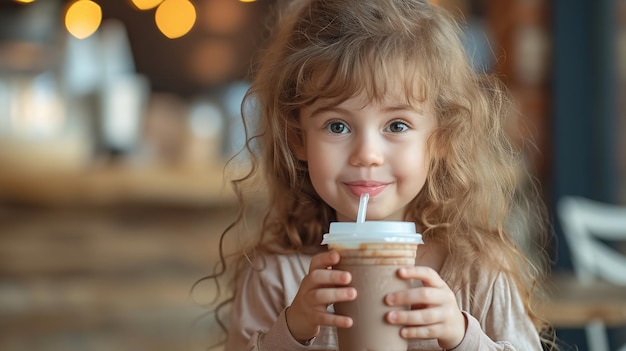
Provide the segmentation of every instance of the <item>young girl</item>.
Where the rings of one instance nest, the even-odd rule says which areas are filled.
[[[519,202],[520,157],[505,136],[506,118],[513,112],[506,92],[495,79],[473,72],[460,42],[458,26],[443,10],[423,0],[298,0],[286,11],[262,60],[248,96],[259,114],[258,133],[249,139],[248,148],[254,153],[252,173],[233,183],[241,196],[243,182],[261,175],[269,199],[254,248],[245,250],[246,264],[238,274],[226,350],[306,350],[337,328],[350,328],[354,320],[332,313],[332,303],[357,299],[360,292],[347,286],[351,279],[350,273],[329,269],[340,261],[339,255],[319,245],[332,221],[355,221],[361,193],[370,193],[367,220],[406,220],[415,222],[425,241],[417,253],[416,266],[399,269],[400,278],[422,281],[423,286],[386,295],[387,305],[411,305],[411,310],[392,312],[385,316],[386,322],[402,326],[400,335],[409,340],[409,350],[541,350],[544,324],[533,311],[531,301],[540,273],[518,249],[509,217]]]

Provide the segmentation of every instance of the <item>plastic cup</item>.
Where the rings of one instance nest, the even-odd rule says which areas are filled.
[[[316,338],[311,346],[309,346],[308,350],[325,351],[335,351],[339,350],[338,347],[337,336],[336,331],[334,327],[326,326],[322,326],[319,334]]]
[[[357,299],[347,302],[339,302],[334,304],[335,313],[351,317],[354,323],[351,328],[339,328],[337,332],[340,351],[407,351],[408,341],[400,336],[401,326],[386,323],[385,316],[391,310],[406,310],[410,306],[389,306],[384,303],[384,298],[388,293],[407,289],[411,287],[411,282],[397,277],[397,270],[401,267],[414,265],[418,245],[423,243],[421,235],[417,233],[413,222],[366,221],[364,222],[331,222],[329,233],[325,234],[322,244],[327,244],[329,249],[337,250],[341,256],[341,262],[332,269],[351,272],[352,277],[351,286],[357,290]]]

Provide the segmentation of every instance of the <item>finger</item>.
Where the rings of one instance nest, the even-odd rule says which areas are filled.
[[[326,310],[326,306],[333,303],[347,301],[351,301],[355,299],[357,295],[356,289],[351,287],[345,288],[328,288],[316,289],[311,291],[308,296],[309,300],[312,305],[324,306],[324,311]]]
[[[326,252],[313,256],[309,268],[309,272],[319,269],[325,269],[332,266],[337,264],[340,260],[340,256],[338,252],[333,250],[333,251]]]
[[[442,288],[447,285],[440,276],[435,270],[429,267],[425,266],[413,266],[409,267],[403,267],[399,268],[397,273],[400,278],[407,279],[416,279],[421,281],[424,286],[437,287]]]
[[[352,318],[345,316],[335,314],[331,313],[320,313],[316,315],[315,322],[316,324],[328,326],[332,326],[340,328],[348,328],[352,327],[353,323]]]
[[[333,270],[319,269],[310,272],[307,278],[311,281],[310,282],[317,286],[327,286],[346,285],[351,282],[351,273],[344,271]]]
[[[400,334],[403,338],[410,339],[437,339],[440,346],[444,349],[451,349],[456,347],[462,342],[465,332],[463,328],[451,328],[451,326],[444,323],[437,323],[433,324],[413,326],[401,327]]]
[[[438,339],[442,332],[443,325],[439,324],[430,324],[432,325],[409,326],[401,328],[400,333],[403,338],[410,339]]]
[[[391,324],[415,326],[421,326],[437,324],[445,321],[446,315],[446,310],[442,307],[436,307],[434,308],[427,308],[418,310],[400,311],[391,311],[387,313],[386,320]]]
[[[442,290],[441,288],[425,287],[419,287],[411,289],[398,291],[390,293],[385,297],[385,303],[390,306],[400,306],[404,305],[419,306],[432,306],[444,304],[454,298],[450,290]]]

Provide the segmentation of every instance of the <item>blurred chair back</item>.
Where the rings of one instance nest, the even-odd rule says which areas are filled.
[[[592,282],[599,279],[615,284],[626,285],[626,254],[610,246],[607,242],[626,242],[626,206],[622,206],[598,202],[582,197],[568,197],[559,200],[557,212],[565,238],[570,250],[572,262],[577,279],[586,282]],[[604,324],[600,321],[590,321],[586,328],[589,350],[594,351],[609,351],[608,340]],[[626,351],[626,344],[618,350]]]

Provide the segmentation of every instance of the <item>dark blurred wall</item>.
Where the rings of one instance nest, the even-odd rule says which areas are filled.
[[[611,203],[619,203],[618,140],[618,118],[615,82],[617,74],[617,65],[615,61],[615,36],[617,23],[616,12],[617,0],[556,0],[554,4],[554,38],[555,46],[553,68],[554,115],[552,119],[553,165],[551,208],[554,214],[557,202],[562,196],[577,195]],[[556,216],[554,222],[557,238],[557,255],[555,263],[555,270],[572,270],[570,254]],[[557,330],[558,337],[568,345],[577,345],[580,351],[588,350],[583,330]],[[623,330],[611,330],[611,339],[623,338]],[[616,346],[621,343],[613,341]]]
[[[268,0],[245,3],[234,0],[193,0],[197,15],[196,23],[189,33],[180,38],[170,39],[161,34],[155,24],[155,9],[142,11],[135,9],[130,0],[107,0],[97,2],[102,9],[103,21],[118,20],[125,24],[138,73],[143,74],[150,78],[152,89],[158,92],[174,93],[183,96],[192,96],[205,91],[214,91],[222,88],[232,82],[248,78],[255,53],[262,48],[267,35],[266,26],[267,16],[276,0]],[[11,0],[0,0],[0,42],[8,40],[19,40],[59,46],[65,33],[62,28],[64,8],[69,1],[63,0],[41,0],[28,4],[18,4]]]
[[[554,30],[555,42],[553,92],[554,99],[553,138],[554,151],[553,194],[553,202],[566,195],[577,195],[611,203],[618,203],[617,138],[617,119],[615,89],[616,65],[614,61],[614,36],[616,24],[613,10],[616,2],[611,0],[588,1],[584,0],[559,0],[555,2],[554,21]],[[560,245],[559,266],[570,267],[569,255],[565,250],[564,245]]]

